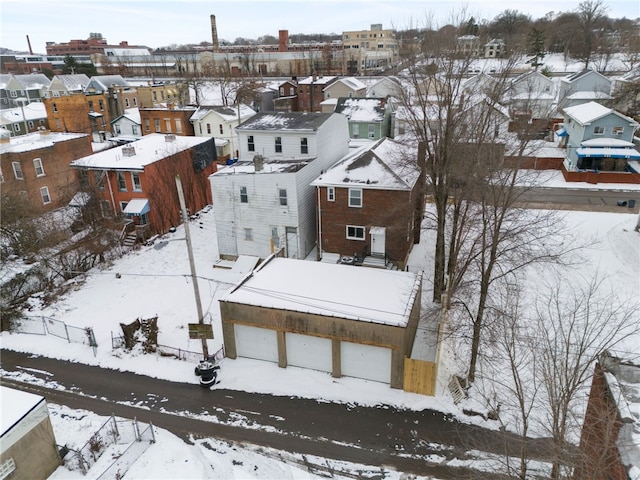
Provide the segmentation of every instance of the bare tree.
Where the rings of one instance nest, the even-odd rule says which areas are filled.
[[[596,29],[604,18],[607,8],[601,0],[584,0],[579,5],[577,11],[578,20],[582,35],[581,41],[576,52],[579,59],[585,63],[585,69],[589,67],[595,49],[597,37]]]

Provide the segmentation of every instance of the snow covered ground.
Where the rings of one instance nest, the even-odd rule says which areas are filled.
[[[197,383],[198,379],[193,374],[193,363],[111,348],[111,335],[121,335],[119,323],[129,323],[138,318],[158,316],[159,344],[200,352],[200,340],[189,340],[186,324],[198,321],[183,226],[150,245],[130,252],[112,264],[89,272],[63,297],[51,305],[43,305],[37,298],[33,300],[29,315],[55,318],[77,327],[93,327],[98,345],[96,354],[86,345],[69,343],[56,337],[3,333],[0,337],[1,348],[27,352],[177,381]],[[224,359],[220,377],[224,389],[297,396],[364,405],[386,404],[409,409],[430,408],[464,417],[442,388],[434,398],[391,389],[387,384],[345,377],[336,379],[325,373],[290,367],[282,370],[275,364],[247,359]],[[316,478],[309,473],[247,447],[233,446],[210,439],[196,441],[194,445],[185,444],[167,432],[159,431],[158,436],[166,440],[150,448],[130,472],[130,478],[173,478],[172,472],[180,471],[180,478]],[[581,261],[583,272],[599,272],[612,282],[621,298],[636,299],[640,289],[640,234],[633,231],[639,216],[633,213],[572,212],[565,212],[574,236],[588,236],[593,240],[592,247],[583,251]],[[206,318],[212,322],[215,339],[209,342],[209,352],[217,351],[223,344],[217,299],[244,276],[243,272],[230,269],[218,259],[213,211],[206,208],[190,225],[202,306]],[[105,421],[87,412],[66,412],[63,407],[52,406],[55,430],[59,443],[86,441],[87,428],[73,431],[85,421],[100,424]],[[430,277],[433,240],[427,230],[420,244],[415,246],[408,263],[411,270],[424,269]],[[630,339],[623,350],[638,353],[639,339]],[[430,282],[425,281],[424,303],[430,299]],[[53,478],[68,478],[68,471],[61,471]],[[347,466],[357,470],[363,466]],[[206,465],[213,465],[211,472]]]

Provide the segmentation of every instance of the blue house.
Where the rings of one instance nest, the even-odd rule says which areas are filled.
[[[634,171],[633,167],[640,159],[640,154],[634,147],[633,140],[634,132],[639,126],[638,122],[612,109],[595,102],[591,102],[564,109],[564,126],[557,133],[562,139],[560,144],[566,146],[566,153],[565,166],[567,171],[584,170],[615,172],[625,172]]]

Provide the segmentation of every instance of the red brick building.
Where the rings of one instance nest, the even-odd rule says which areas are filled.
[[[337,81],[338,77],[333,76],[325,77],[319,77],[315,76],[305,78],[299,81],[298,84],[297,94],[298,98],[297,105],[298,111],[305,112],[322,112],[320,103],[324,101],[324,89],[328,86]]]
[[[129,46],[128,41],[123,41],[116,45],[109,45],[106,39],[99,33],[91,33],[89,38],[85,40],[76,39],[61,43],[50,42],[46,42],[46,53],[50,56],[58,55],[62,56],[67,55],[90,55],[96,53],[104,53],[104,49],[109,47],[126,48],[147,48],[139,46]]]
[[[609,355],[606,351],[600,357],[595,369],[580,441],[578,464],[573,477],[576,480],[588,479],[593,480],[626,480],[635,476],[640,470],[640,366]]]
[[[155,233],[163,233],[180,223],[180,211],[175,180],[176,175],[180,175],[184,190],[187,207],[190,212],[197,212],[212,202],[211,191],[208,176],[216,171],[216,153],[214,139],[206,137],[179,137],[172,135],[151,134],[129,144],[106,150],[75,160],[70,166],[84,173],[92,190],[99,193],[103,215],[129,218],[138,233],[138,237],[144,238]]]
[[[3,135],[0,141],[0,166],[2,181],[2,193],[20,196],[29,202],[36,212],[46,212],[67,204],[79,189],[78,174],[69,164],[74,160],[92,154],[92,149],[89,136],[82,134],[44,132],[9,138]]]
[[[316,202],[318,222],[318,242],[320,254],[335,253],[345,257],[360,257],[366,262],[368,257],[378,258],[382,267],[392,264],[401,269],[405,268],[408,256],[414,244],[419,242],[421,221],[424,202],[424,173],[419,167],[419,155],[417,150],[386,138],[356,150],[325,172],[311,184],[316,187]]]

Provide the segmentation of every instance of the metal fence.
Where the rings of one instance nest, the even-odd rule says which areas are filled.
[[[69,450],[73,454],[65,458],[65,466],[71,470],[79,470],[85,475],[105,451],[108,446],[117,442],[120,437],[118,426],[114,416],[111,416],[90,438],[80,450]]]
[[[95,356],[97,344],[93,330],[90,326],[85,328],[68,325],[64,321],[43,316],[25,316],[15,321],[11,330],[17,333],[45,335],[51,335],[66,340],[71,343],[81,343],[92,347]]]
[[[109,479],[120,480],[125,475],[128,470],[143,453],[149,448],[151,444],[155,443],[155,434],[151,423],[140,433],[138,422],[134,419],[133,427],[134,435],[135,436],[131,443],[107,469],[102,474],[97,477],[97,480],[111,480]]]
[[[156,347],[156,352],[162,356],[173,357],[177,359],[196,363],[203,359],[203,355],[202,352],[197,352],[170,346],[158,344]],[[112,350],[125,347],[124,336],[115,335],[112,331],[111,334]],[[223,346],[212,355],[209,355],[209,360],[216,362],[220,362],[225,356],[224,346]]]

